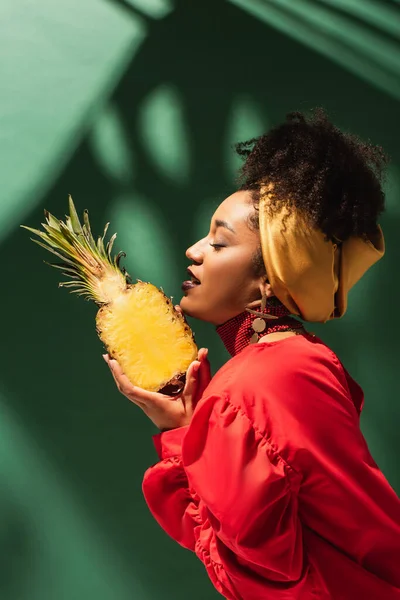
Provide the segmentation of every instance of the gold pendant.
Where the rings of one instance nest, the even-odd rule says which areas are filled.
[[[259,337],[257,333],[255,333],[251,336],[249,344],[250,343],[251,344],[257,343],[259,339]]]
[[[260,318],[257,318],[253,321],[252,326],[252,327],[254,331],[259,333],[264,331],[266,327],[266,323],[264,319]]]

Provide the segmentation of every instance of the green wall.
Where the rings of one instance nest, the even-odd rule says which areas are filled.
[[[0,597],[4,600],[146,600],[218,598],[199,561],[168,538],[151,518],[140,491],[143,471],[157,459],[150,439],[155,427],[129,401],[119,395],[101,356],[102,348],[94,330],[95,307],[57,288],[57,273],[43,264],[46,252],[31,243],[19,223],[38,227],[45,207],[61,218],[66,212],[68,192],[72,194],[80,212],[88,207],[95,233],[111,220],[110,232],[118,231],[118,248],[127,251],[126,265],[132,276],[154,282],[178,301],[187,263],[184,249],[206,231],[213,208],[233,189],[236,160],[229,146],[282,120],[288,111],[324,105],[336,124],[384,146],[393,158],[387,181],[387,212],[382,220],[387,242],[387,255],[351,293],[349,312],[342,321],[311,328],[329,343],[367,392],[362,427],[373,455],[393,486],[400,490],[399,453],[400,392],[398,343],[400,327],[397,315],[400,209],[399,103],[400,95],[399,5],[395,1],[285,0],[182,1],[150,0],[36,0],[3,0],[1,7],[0,99],[1,189],[0,211],[2,344],[0,386]],[[212,327],[192,321],[199,345],[208,346],[214,372],[228,357]]]

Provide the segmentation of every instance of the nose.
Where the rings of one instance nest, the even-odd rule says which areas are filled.
[[[197,242],[186,250],[186,257],[193,262],[200,263],[202,262],[202,256],[203,256],[201,248],[201,241],[200,241],[198,242]]]

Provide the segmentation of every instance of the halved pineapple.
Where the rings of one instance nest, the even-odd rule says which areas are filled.
[[[84,211],[82,226],[72,199],[69,195],[69,215],[63,223],[45,210],[44,232],[21,225],[44,240],[30,239],[62,259],[62,263],[46,263],[62,270],[63,274],[72,279],[58,285],[73,288],[72,293],[76,293],[94,301],[100,308],[96,316],[96,326],[98,334],[111,357],[116,359],[132,383],[147,390],[173,394],[179,393],[184,385],[186,372],[191,362],[197,359],[198,352],[193,333],[180,312],[176,311],[170,298],[154,285],[138,280],[134,285],[127,271],[119,266],[123,251],[113,258],[111,253],[116,234],[112,236],[105,247],[104,242],[109,223],[105,227],[103,235],[95,242],[91,230],[87,210]]]

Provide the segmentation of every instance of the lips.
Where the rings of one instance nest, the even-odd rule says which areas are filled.
[[[189,268],[188,267],[187,271],[191,278],[191,282],[196,285],[200,285],[201,282],[200,281],[195,275],[193,271]]]
[[[193,289],[201,284],[200,280],[196,277],[192,269],[188,268],[187,271],[190,277],[190,280],[184,281],[182,284],[182,290],[186,292],[187,291],[191,289]]]

